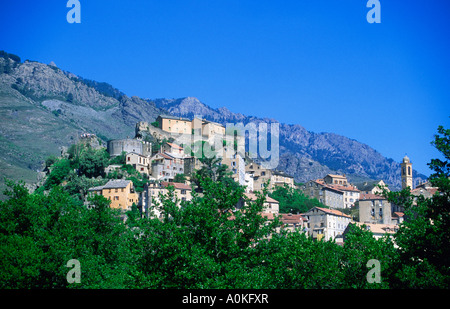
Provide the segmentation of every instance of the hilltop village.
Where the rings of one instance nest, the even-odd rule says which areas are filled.
[[[390,190],[383,180],[351,184],[345,175],[329,174],[320,179],[314,179],[302,184],[295,183],[293,176],[277,170],[264,168],[263,162],[250,158],[246,152],[238,151],[236,146],[236,136],[233,144],[222,142],[226,151],[231,150],[231,155],[219,156],[219,165],[224,165],[234,181],[245,187],[245,197],[251,200],[257,200],[255,193],[267,187],[269,194],[279,187],[290,188],[301,191],[304,195],[321,203],[324,207],[314,207],[305,213],[281,213],[278,200],[266,195],[265,209],[261,215],[268,220],[273,220],[275,216],[279,216],[286,230],[298,230],[315,239],[333,240],[339,243],[344,243],[346,232],[352,224],[369,228],[376,238],[395,233],[400,223],[405,219],[403,209],[389,202],[383,197],[381,187]],[[155,206],[160,199],[161,194],[166,194],[171,186],[179,202],[191,200],[193,188],[191,178],[194,172],[203,166],[201,158],[195,154],[192,145],[183,145],[175,143],[173,136],[177,134],[202,136],[202,142],[213,144],[227,135],[226,128],[221,124],[196,117],[192,119],[160,115],[154,123],[140,122],[136,124],[136,136],[132,138],[108,141],[107,150],[111,158],[124,156],[125,164],[131,166],[147,180],[141,190],[137,191],[132,180],[122,179],[110,179],[105,185],[88,188],[85,204],[89,204],[88,197],[95,195],[102,195],[110,201],[110,207],[119,209],[125,212],[136,206],[143,215],[160,217],[161,213]],[[436,190],[427,182],[413,188],[412,171],[412,163],[406,155],[401,164],[402,188],[410,187],[414,195],[432,196]],[[121,170],[122,164],[111,164],[104,169],[106,174]],[[85,133],[79,138],[85,142],[96,140],[96,135]]]

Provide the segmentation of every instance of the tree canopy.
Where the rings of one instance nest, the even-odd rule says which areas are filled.
[[[227,181],[219,181],[216,174],[213,180],[207,172],[196,179],[203,190],[194,193],[191,201],[179,201],[172,186],[155,206],[162,212],[162,217],[142,216],[137,207],[125,213],[109,208],[110,201],[101,196],[93,196],[85,203],[59,184],[63,179],[67,181],[82,165],[82,153],[74,149],[68,159],[51,160],[52,182],[48,182],[48,192],[36,191],[30,194],[23,184],[8,181],[7,200],[0,203],[0,288],[218,288],[289,289],[312,288],[448,288],[449,284],[449,176],[449,131],[440,127],[433,143],[445,159],[432,160],[430,166],[434,172],[429,181],[439,189],[432,199],[412,195],[409,190],[386,193],[390,200],[404,207],[407,217],[392,240],[388,235],[376,240],[370,230],[353,225],[349,227],[343,247],[332,241],[316,240],[299,231],[289,232],[283,228],[279,218],[270,221],[262,215],[267,190],[257,194],[257,201],[248,200],[237,210],[236,205],[244,198],[242,186],[230,186]],[[69,283],[67,262],[73,259],[80,261],[80,283]],[[377,261],[379,268],[379,281],[370,280],[370,261]],[[300,199],[298,193],[282,188],[275,191],[278,195],[284,192],[287,201]],[[68,170],[66,178],[61,176]]]

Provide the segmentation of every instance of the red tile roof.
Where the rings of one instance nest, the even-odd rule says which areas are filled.
[[[162,156],[164,158],[171,160],[174,158],[170,156],[165,153],[158,153],[158,155]]]
[[[330,209],[318,207],[314,207],[326,213],[339,216],[343,216],[346,217],[351,218],[351,216],[345,214],[340,211],[334,209]]]
[[[256,194],[252,193],[244,193],[245,196],[253,201],[257,200],[257,198]],[[266,202],[271,203],[279,203],[278,201],[268,196],[266,196]]]
[[[169,182],[161,182],[162,186],[166,187],[170,186],[174,186],[176,188],[174,189],[187,190],[191,190],[191,188],[190,186],[183,183]]]
[[[308,220],[301,215],[299,214],[280,214],[281,216],[281,221],[286,224],[293,223],[301,223],[306,221]]]
[[[176,144],[172,143],[169,143],[168,141],[167,145],[168,145],[172,148],[176,149],[183,150],[183,148]]]
[[[359,192],[359,191],[356,187],[352,186],[348,186],[332,184],[328,184],[328,186],[330,186],[339,190],[344,191],[350,191]]]

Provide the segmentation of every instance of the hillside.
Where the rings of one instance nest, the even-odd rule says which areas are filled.
[[[33,61],[22,62],[18,56],[0,52],[0,165],[1,175],[14,179],[22,179],[28,183],[36,182],[38,174],[45,159],[51,155],[58,155],[62,147],[75,143],[82,132],[94,133],[104,142],[109,139],[133,137],[136,122],[141,121],[153,122],[159,114],[165,113],[192,118],[195,115],[201,115],[207,119],[221,123],[273,122],[275,119],[264,119],[231,112],[225,107],[214,109],[191,97],[176,99],[143,99],[135,96],[129,97],[111,85],[86,79],[56,67],[53,63],[49,65]],[[386,158],[369,146],[333,133],[318,133],[310,132],[300,125],[280,124],[280,160],[279,169],[293,175],[297,183],[321,177],[328,173],[338,172],[347,174],[350,180],[357,181],[368,179],[382,179],[395,187],[400,186],[399,163]],[[413,177],[423,179],[427,177],[415,173]],[[3,176],[0,182],[0,190],[3,191]]]
[[[42,168],[42,164],[49,155],[59,155],[62,147],[66,147],[77,141],[81,133],[94,133],[105,142],[107,139],[133,137],[135,123],[140,120],[153,121],[162,111],[150,102],[136,97],[128,97],[106,83],[100,83],[86,80],[73,74],[62,70],[53,65],[48,65],[32,61],[21,62],[19,57],[0,54],[0,165],[1,175],[17,180],[21,179],[28,183],[36,182],[38,173]],[[0,183],[0,189],[2,193],[4,186],[4,180],[1,176]]]
[[[284,124],[280,122],[280,158],[279,169],[293,175],[298,183],[323,177],[328,173],[343,173],[353,182],[358,182],[370,179],[382,179],[394,189],[401,187],[400,170],[400,164],[392,159],[386,158],[374,149],[367,145],[346,137],[332,133],[317,133],[309,131],[300,125]],[[253,117],[231,112],[225,107],[216,109],[209,107],[195,98],[188,97],[174,100],[160,99],[154,101],[157,107],[168,110],[171,114],[191,118],[195,115],[202,115],[206,119],[224,124],[229,123],[270,122],[277,122],[273,119]],[[426,176],[413,171],[415,180],[425,180]]]

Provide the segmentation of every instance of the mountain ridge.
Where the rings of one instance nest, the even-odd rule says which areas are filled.
[[[62,146],[66,147],[77,140],[80,134],[85,132],[94,133],[104,141],[118,138],[133,137],[136,122],[141,121],[153,122],[159,114],[168,114],[192,118],[196,115],[201,115],[206,119],[221,123],[278,122],[274,119],[266,117],[262,118],[232,112],[226,107],[212,108],[194,97],[188,97],[176,99],[145,99],[135,96],[128,96],[109,84],[85,79],[57,67],[53,64],[49,65],[34,61],[21,62],[19,57],[4,52],[0,57],[0,151],[0,168],[5,176],[14,178],[21,174],[29,182],[33,182],[36,175],[42,168],[42,163],[49,155],[58,155]],[[296,182],[301,182],[322,177],[329,173],[345,173],[352,180],[382,179],[394,187],[400,187],[400,167],[398,163],[383,156],[370,146],[334,133],[316,133],[306,130],[302,125],[280,123],[280,154],[279,169],[295,177]],[[414,170],[416,179],[427,179]]]

